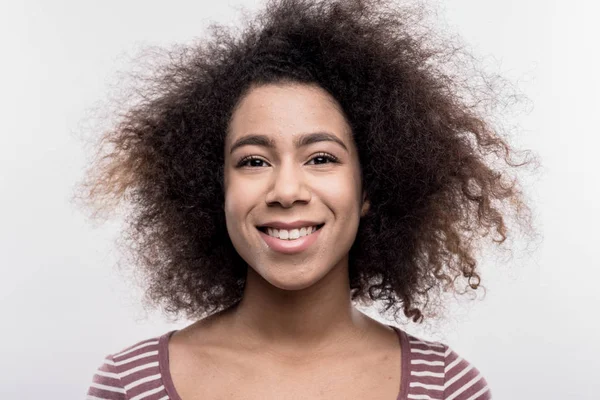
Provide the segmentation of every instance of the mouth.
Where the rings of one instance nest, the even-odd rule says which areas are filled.
[[[258,227],[257,228],[263,241],[272,251],[283,254],[292,254],[304,252],[313,246],[318,240],[322,227],[326,224],[322,223],[313,227],[308,227],[313,230],[308,233],[306,228],[287,230],[276,230],[266,226]]]
[[[296,240],[296,239],[311,235],[321,229],[325,224],[325,223],[315,226],[313,231],[309,233],[304,233],[303,235],[302,229],[306,228],[298,229],[299,228],[294,229],[284,230],[288,233],[283,235],[283,238],[278,235],[276,236],[273,235],[274,231],[280,232],[282,229],[277,229],[271,228],[267,226],[258,226],[257,229],[265,234],[277,239],[284,240]],[[295,238],[291,231],[297,231],[301,236],[295,235]]]

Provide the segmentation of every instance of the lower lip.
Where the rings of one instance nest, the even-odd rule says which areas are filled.
[[[309,235],[301,237],[297,239],[291,240],[284,240],[270,236],[266,233],[260,230],[259,231],[260,235],[269,247],[274,251],[286,254],[292,254],[301,252],[305,250],[315,242],[319,234],[323,227]]]

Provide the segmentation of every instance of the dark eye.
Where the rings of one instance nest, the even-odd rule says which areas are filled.
[[[254,156],[248,156],[241,160],[237,165],[237,167],[243,167],[247,166],[254,167],[262,167],[261,163],[266,163],[265,161],[261,159]]]
[[[245,167],[263,167],[263,164],[269,164],[262,159],[255,156],[248,156],[239,161],[237,165],[238,168]],[[320,165],[330,163],[337,163],[338,159],[330,154],[324,153],[319,153],[309,161],[315,161],[314,165]]]
[[[324,153],[320,153],[311,159],[311,161],[316,160],[315,164],[317,165],[329,163],[336,163],[339,161],[334,156]]]

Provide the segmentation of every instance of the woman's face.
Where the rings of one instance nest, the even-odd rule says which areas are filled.
[[[362,203],[359,160],[349,127],[335,100],[320,87],[298,84],[255,86],[242,98],[232,116],[225,146],[225,210],[227,229],[234,246],[242,258],[263,278],[272,285],[285,290],[298,290],[314,285],[334,268],[347,266],[349,251],[355,239],[361,214],[367,211],[368,202]],[[279,228],[279,238],[275,237],[266,227]],[[319,229],[311,233],[316,225]]]

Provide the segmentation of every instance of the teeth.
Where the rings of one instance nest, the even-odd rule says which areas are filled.
[[[292,240],[297,239],[300,237],[306,236],[316,231],[316,225],[311,227],[304,227],[299,229],[295,229],[289,230],[279,229],[267,228],[267,232],[269,236],[275,237],[284,240]]]

